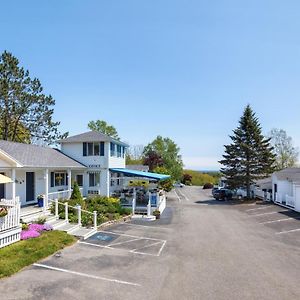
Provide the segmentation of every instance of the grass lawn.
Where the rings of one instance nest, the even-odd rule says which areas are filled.
[[[60,231],[48,231],[42,233],[41,237],[21,241],[16,243],[0,249],[0,278],[6,277],[11,275],[17,272],[23,268],[37,261],[50,255],[63,248],[76,242],[76,238],[73,237],[64,232]]]

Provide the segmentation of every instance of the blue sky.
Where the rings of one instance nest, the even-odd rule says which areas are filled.
[[[159,135],[171,137],[180,147],[186,167],[197,169],[218,169],[217,160],[221,158],[224,144],[229,142],[228,136],[235,127],[246,104],[250,103],[260,119],[264,132],[269,132],[273,127],[285,129],[293,139],[296,146],[300,145],[300,1],[242,1],[238,0],[176,1],[153,0],[149,1],[74,1],[61,0],[37,1],[1,1],[0,36],[0,51],[8,50],[18,57],[22,65],[41,80],[46,92],[52,94],[56,101],[55,118],[61,121],[61,130],[75,134],[85,131],[89,120],[103,119],[116,126],[122,139],[132,144],[146,144]]]

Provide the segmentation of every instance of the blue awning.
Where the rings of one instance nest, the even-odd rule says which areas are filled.
[[[141,177],[148,178],[160,181],[160,180],[164,180],[170,178],[170,175],[158,174],[159,173],[146,172],[134,170],[123,168],[110,168],[110,170],[111,172],[122,173],[129,176],[136,177]]]

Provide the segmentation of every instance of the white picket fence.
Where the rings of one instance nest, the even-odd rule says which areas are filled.
[[[0,248],[11,244],[20,240],[21,227],[20,224],[20,202],[19,197],[15,197],[17,198],[11,200],[3,199],[0,202],[0,206],[3,206],[8,208],[8,214],[4,217],[0,217]]]

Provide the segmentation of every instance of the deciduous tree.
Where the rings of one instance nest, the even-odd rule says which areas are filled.
[[[115,127],[111,125],[109,125],[106,121],[102,120],[97,120],[95,121],[90,121],[88,124],[88,128],[93,131],[98,131],[111,137],[117,140],[120,140],[118,133]]]
[[[145,157],[149,156],[149,153],[157,153],[161,157],[162,161],[162,166],[165,167],[174,180],[180,180],[182,176],[183,162],[180,153],[180,149],[172,139],[168,138],[163,138],[162,136],[158,136],[157,138],[145,147],[144,152]],[[148,165],[150,164],[145,163]]]
[[[275,164],[276,170],[280,170],[296,166],[298,159],[299,152],[297,148],[294,147],[293,142],[291,137],[287,135],[286,131],[282,129],[277,129],[275,128],[270,131],[269,136],[271,140],[270,140],[273,147],[273,153],[275,154],[276,158]]]

